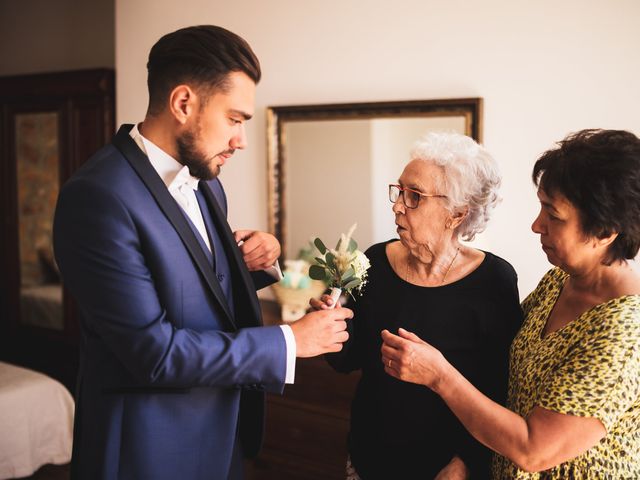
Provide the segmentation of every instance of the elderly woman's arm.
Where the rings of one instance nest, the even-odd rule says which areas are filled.
[[[400,329],[400,337],[383,330],[382,360],[387,373],[401,380],[424,385],[440,395],[452,411],[475,438],[488,447],[511,460],[522,469],[530,472],[545,470],[575,457],[596,445],[606,434],[606,429],[599,419],[558,413],[536,406],[528,418],[524,418],[494,402],[479,391],[448,363],[441,353],[410,332]]]

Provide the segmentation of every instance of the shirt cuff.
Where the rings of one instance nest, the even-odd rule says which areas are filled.
[[[289,325],[280,325],[285,339],[286,347],[286,365],[285,384],[293,384],[295,377],[296,355],[296,347],[295,338],[292,330]]]
[[[271,276],[277,281],[283,280],[283,276],[278,260],[274,265],[263,270],[266,273]]]

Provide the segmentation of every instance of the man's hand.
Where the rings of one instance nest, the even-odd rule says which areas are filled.
[[[346,330],[346,319],[353,318],[353,313],[350,309],[344,308],[336,308],[336,309],[316,311],[308,314],[290,325],[296,341],[296,356],[301,358],[317,356],[326,353],[341,351],[343,342],[347,341],[349,336]]]
[[[279,242],[273,235],[265,232],[246,230],[239,230],[234,233],[235,240],[238,244],[248,269],[251,271],[258,271],[266,269],[273,266],[280,255],[281,249]]]

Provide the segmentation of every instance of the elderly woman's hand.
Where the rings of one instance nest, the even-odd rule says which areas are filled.
[[[440,352],[414,334],[404,329],[400,328],[397,336],[386,330],[381,331],[383,342],[381,349],[382,359],[386,373],[401,380],[426,386],[435,391],[443,378],[449,364]]]
[[[319,300],[314,298],[310,299],[309,303],[311,307],[314,311],[330,309],[333,308],[334,302],[330,295],[324,293]]]

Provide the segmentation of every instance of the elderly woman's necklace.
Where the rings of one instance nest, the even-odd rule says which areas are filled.
[[[442,279],[441,284],[441,285],[445,283],[447,276],[448,275],[456,260],[460,250],[460,247],[457,247],[456,252],[453,257]],[[407,281],[407,282],[412,283],[410,282],[409,273],[409,268],[410,264],[409,260],[410,256],[408,256],[407,261],[406,272],[405,277]]]

